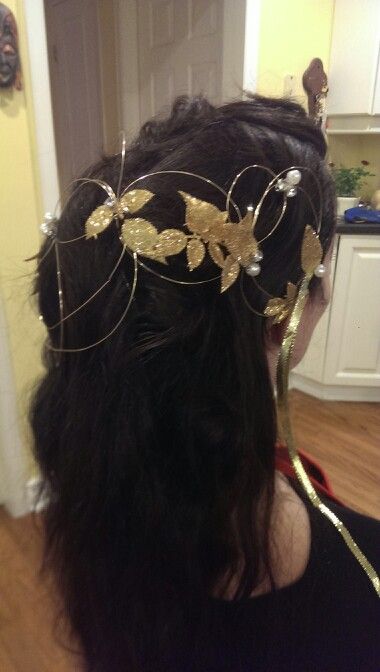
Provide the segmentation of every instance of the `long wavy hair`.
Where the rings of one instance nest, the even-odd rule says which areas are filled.
[[[239,579],[233,600],[248,597],[261,580],[263,568],[274,584],[268,538],[274,491],[276,424],[274,396],[266,357],[267,321],[247,308],[238,281],[222,295],[217,282],[194,286],[173,284],[141,268],[136,295],[127,318],[113,335],[93,350],[60,356],[60,365],[47,345],[43,351],[46,372],[39,383],[30,409],[35,442],[34,453],[51,500],[43,518],[46,531],[45,566],[53,569],[69,623],[80,643],[87,672],[167,672],[184,651],[192,651],[194,669],[205,670],[204,652],[214,633],[211,599],[217,585],[226,587],[239,566]],[[235,174],[249,164],[260,163],[277,172],[293,164],[311,168],[320,181],[324,197],[320,239],[325,252],[331,243],[334,219],[334,189],[324,162],[325,139],[300,106],[288,101],[253,96],[247,100],[215,107],[202,97],[176,99],[168,119],[147,121],[128,150],[122,187],[141,175],[160,170],[181,170],[201,174],[227,190]],[[97,239],[59,247],[66,311],[80,305],[109,275],[120,253],[120,242],[112,226]],[[305,225],[313,220],[306,198],[292,198],[280,228],[265,241],[260,284],[275,297],[285,295],[287,281],[301,279],[300,246]],[[109,284],[88,306],[65,323],[65,346],[76,347],[99,340],[117,322],[129,298],[133,263],[126,258]],[[175,175],[147,179],[140,184],[157,194],[142,212],[159,229],[182,226],[185,205],[176,192],[181,189],[223,208],[223,197],[206,183],[190,177]],[[59,321],[56,260],[46,241],[41,248],[35,287],[41,315],[48,326]],[[92,183],[72,193],[59,220],[59,229],[66,239],[82,235],[86,218],[104,199],[104,193]],[[260,198],[266,183],[260,173],[247,173],[239,182],[233,197],[243,212]],[[121,160],[119,155],[103,158],[89,173],[117,188]],[[261,311],[268,299],[246,275],[243,288],[251,304]],[[183,255],[173,258],[164,272],[178,279],[189,279]],[[258,233],[265,233],[279,204],[275,194],[266,205]],[[190,276],[193,281],[215,275],[215,265],[207,260]],[[317,198],[314,181],[304,173],[302,183],[312,200]],[[52,344],[59,346],[59,328],[49,332]],[[150,266],[162,273],[162,266],[151,261]]]

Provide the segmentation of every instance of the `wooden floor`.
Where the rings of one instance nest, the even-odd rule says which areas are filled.
[[[11,519],[0,506],[0,672],[78,672],[82,669],[79,658],[66,651],[58,642],[66,640],[62,632],[54,632],[55,612],[52,591],[46,583],[39,581],[37,574],[41,556],[42,540],[40,531],[30,516],[20,519]],[[295,433],[298,446],[315,458],[327,472],[337,496],[349,506],[365,514],[380,518],[380,404],[333,402],[323,402],[293,390],[291,394]]]
[[[336,496],[346,505],[359,512],[380,519],[380,403],[330,402],[322,401],[293,389],[290,394],[293,423],[296,445],[317,460],[327,473]]]

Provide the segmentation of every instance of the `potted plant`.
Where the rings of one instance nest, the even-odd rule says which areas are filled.
[[[369,161],[361,160],[361,166],[348,168],[341,166],[337,168],[333,162],[329,164],[336,187],[337,199],[337,216],[344,216],[344,213],[347,209],[358,206],[359,199],[356,195],[358,191],[362,186],[366,177],[370,177],[375,176],[365,168],[369,165]]]

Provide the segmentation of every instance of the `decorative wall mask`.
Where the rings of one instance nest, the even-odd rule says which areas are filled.
[[[16,21],[14,15],[7,6],[0,2],[0,88],[7,88],[14,87],[18,90],[22,89],[21,76],[21,72],[18,41],[18,33]]]

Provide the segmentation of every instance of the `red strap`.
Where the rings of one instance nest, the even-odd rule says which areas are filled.
[[[344,505],[334,494],[330,483],[327,476],[317,462],[303,451],[298,451],[302,463],[309,477],[312,484],[317,492],[328,497],[336,503],[344,507]],[[289,456],[287,448],[284,444],[277,443],[275,449],[275,467],[285,475],[295,480],[298,480]]]

